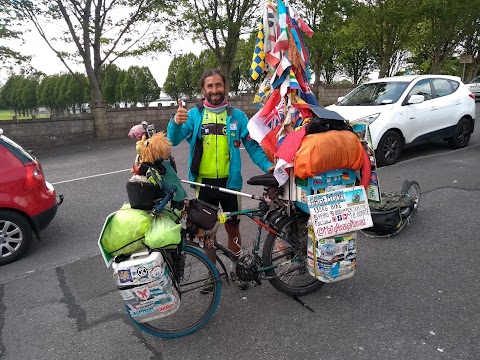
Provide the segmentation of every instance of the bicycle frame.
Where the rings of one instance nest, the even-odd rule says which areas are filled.
[[[259,254],[260,246],[262,238],[262,230],[264,229],[290,243],[289,239],[283,236],[281,231],[268,224],[269,213],[275,213],[282,212],[282,208],[278,207],[271,210],[265,211],[259,208],[254,208],[221,213],[220,218],[223,214],[224,219],[228,219],[234,216],[245,216],[249,218],[257,224],[257,233],[253,241],[253,245],[251,251],[245,254],[238,256],[229,249],[216,241],[212,241],[220,224],[220,222],[211,230],[206,235],[203,241],[204,246],[207,250],[210,246],[219,251],[231,260],[237,264],[243,265],[244,259],[248,257],[248,266],[254,266],[259,263],[258,260],[262,258]],[[266,267],[254,267],[256,275],[265,273],[265,272],[287,264],[298,261],[298,259],[294,259],[292,260],[288,260],[281,263]],[[212,253],[226,273],[226,268],[221,260],[213,251]],[[274,277],[263,277],[262,280],[268,280]],[[266,221],[262,219],[266,217]]]

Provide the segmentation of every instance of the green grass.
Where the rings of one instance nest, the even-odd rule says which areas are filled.
[[[0,121],[5,120],[13,120],[13,118],[14,112],[10,110],[0,110]],[[21,120],[22,119],[30,119],[32,118],[31,115],[27,115],[29,116],[17,116],[17,119]],[[42,117],[48,117],[48,115],[41,114],[37,116],[37,118]]]

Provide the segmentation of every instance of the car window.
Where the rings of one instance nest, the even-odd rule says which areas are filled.
[[[430,83],[431,82],[427,79],[423,79],[416,83],[410,91],[407,97],[408,100],[412,95],[423,95],[425,100],[425,101],[433,99],[432,98],[432,91]]]
[[[432,79],[432,83],[435,91],[435,96],[436,98],[445,96],[450,94],[453,92],[452,87],[447,79]]]
[[[4,135],[0,135],[0,144],[2,145],[13,153],[18,159],[24,163],[30,162],[35,160],[27,151]]]
[[[470,81],[470,83],[480,83],[480,76],[477,77]]]
[[[459,82],[453,80],[449,80],[450,84],[452,87],[453,92],[455,92],[458,88],[460,84]]]
[[[377,83],[370,83],[361,85],[355,89],[337,104],[339,106],[373,106],[391,104],[397,102],[409,84],[408,82],[379,82]]]

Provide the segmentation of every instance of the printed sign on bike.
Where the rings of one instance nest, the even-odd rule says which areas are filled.
[[[307,203],[316,239],[330,237],[373,226],[373,223],[367,198],[365,191],[363,187],[347,188],[329,192],[307,196]]]

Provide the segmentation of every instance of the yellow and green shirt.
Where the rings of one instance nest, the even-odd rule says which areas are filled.
[[[203,153],[200,163],[198,176],[201,178],[228,178],[230,161],[226,117],[227,119],[227,111],[225,110],[220,113],[215,113],[205,109],[203,113],[201,132],[200,136],[201,136],[203,147]]]

